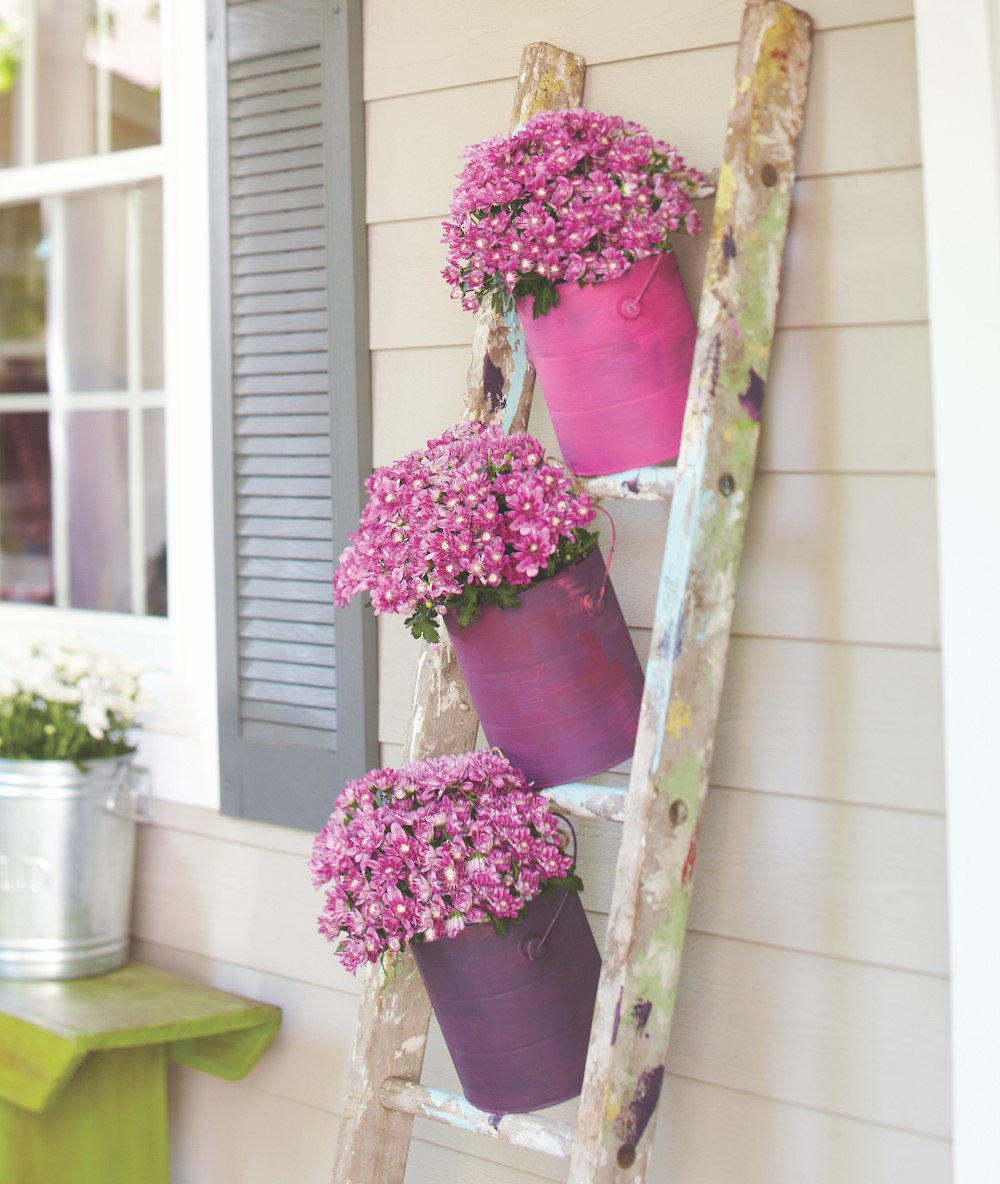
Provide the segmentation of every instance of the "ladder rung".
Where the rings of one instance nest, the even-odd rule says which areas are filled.
[[[655,466],[628,470],[623,472],[581,479],[584,488],[594,499],[609,498],[647,500],[669,498],[673,492],[676,476],[676,467]]]
[[[624,820],[627,787],[577,782],[544,789],[539,791],[563,811],[574,816],[620,822]]]
[[[509,1144],[568,1159],[572,1152],[575,1128],[569,1123],[532,1114],[494,1114],[477,1109],[462,1096],[399,1078],[387,1078],[379,1090],[379,1099],[384,1107],[488,1136]]]

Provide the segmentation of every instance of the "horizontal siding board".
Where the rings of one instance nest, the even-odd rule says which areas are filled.
[[[791,225],[785,253],[778,323],[782,327],[909,323],[927,320],[926,285],[921,178],[917,168],[889,172],[822,177],[798,181],[793,192]],[[440,275],[445,259],[439,219],[421,219],[381,224],[370,227],[371,343],[373,350],[470,344],[474,317],[463,312]],[[681,235],[676,244],[678,262],[690,297],[699,290],[709,235],[692,240]],[[395,297],[401,289],[408,293],[407,317],[399,317]],[[711,215],[710,203],[704,203],[706,217]]]
[[[733,630],[744,635],[926,647],[939,645],[935,486],[932,476],[759,473],[755,480],[737,591]],[[618,542],[612,576],[627,622],[635,627],[651,625],[666,525],[666,509],[632,502],[613,506]],[[628,571],[628,580],[615,579],[616,571]]]
[[[490,80],[505,80],[508,96],[512,91],[523,44],[529,40],[546,40],[580,54],[588,64],[588,76],[600,64],[701,49],[706,46],[735,44],[739,36],[742,1],[730,0],[706,6],[701,0],[687,0],[671,7],[669,20],[656,0],[640,0],[628,8],[628,19],[609,23],[606,8],[595,0],[547,3],[542,23],[535,0],[515,0],[494,11],[457,7],[448,0],[430,0],[414,9],[374,5],[365,13],[365,96],[368,100],[451,87],[466,87]],[[818,30],[893,21],[912,17],[912,0],[812,0],[808,10]]]

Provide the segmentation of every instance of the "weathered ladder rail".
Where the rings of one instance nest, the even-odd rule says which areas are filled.
[[[653,498],[673,495],[639,730],[627,794],[617,787],[575,783],[545,791],[561,808],[578,815],[624,821],[606,947],[577,1127],[535,1115],[484,1115],[463,1098],[418,1084],[430,1009],[410,957],[401,957],[368,978],[356,1044],[351,1088],[333,1184],[401,1184],[413,1115],[456,1124],[503,1141],[570,1158],[569,1184],[645,1181],[676,996],[702,809],[706,795],[774,325],[798,138],[802,123],[811,46],[811,21],[780,0],[749,0],[744,14],[725,153],[720,172],[699,318],[698,338],[682,447],[676,469],[644,469],[589,480],[593,496]],[[464,416],[525,426],[533,381],[515,326],[483,316],[476,333]],[[473,747],[477,723],[450,651],[443,646],[422,655],[406,759]],[[534,108],[578,105],[582,95],[583,62],[549,46],[526,48],[512,126]]]

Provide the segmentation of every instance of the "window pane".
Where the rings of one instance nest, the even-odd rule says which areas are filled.
[[[147,615],[166,616],[168,611],[167,586],[165,443],[164,411],[154,409],[143,412],[144,496],[145,520],[145,545],[147,580],[146,591]]]
[[[0,393],[36,393],[48,390],[45,351],[46,294],[44,252],[40,206],[33,204],[0,208]]]
[[[0,413],[0,600],[42,604],[53,604],[51,477],[47,412]]]
[[[71,412],[67,417],[69,573],[70,607],[121,612],[131,612],[129,548],[128,450],[127,414],[123,411]]]
[[[0,164],[7,166],[73,158],[160,143],[161,60],[159,4],[137,0],[0,0]]]
[[[125,193],[121,190],[106,190],[65,199],[63,219],[46,203],[51,282],[65,293],[64,325],[50,342],[50,382],[70,392],[114,391],[127,389],[126,328],[126,266]]]
[[[164,385],[163,354],[163,221],[162,186],[160,182],[141,185],[140,228],[141,237],[140,248],[142,335],[141,383],[144,390],[161,390]]]

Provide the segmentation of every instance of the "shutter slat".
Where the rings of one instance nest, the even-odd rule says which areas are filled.
[[[296,373],[271,375],[243,376],[236,378],[233,385],[234,394],[239,397],[263,396],[284,394],[328,392],[329,379],[326,373]]]
[[[297,208],[257,212],[249,211],[245,214],[233,217],[231,221],[232,233],[239,238],[252,235],[296,230],[322,228],[324,224],[324,212],[321,206],[310,205]]]
[[[245,97],[230,102],[229,111],[231,121],[241,120],[275,111],[285,111],[300,107],[320,107],[322,100],[319,71],[315,70],[315,85],[299,85],[262,93],[249,94]],[[296,74],[296,81],[302,81],[306,71]]]
[[[333,601],[329,581],[288,580],[257,578],[245,578],[239,580],[239,591],[241,596],[247,599],[261,598],[279,601],[290,601],[321,604]]]
[[[235,298],[232,303],[232,312],[238,323],[242,324],[247,317],[256,316],[291,314],[296,312],[326,316],[326,295],[324,289],[311,289],[298,292],[290,292],[262,293]]]
[[[334,645],[334,632],[331,626],[291,620],[259,619],[241,619],[239,637],[246,642],[256,639],[291,643],[312,648],[318,653]]]
[[[334,617],[332,598],[328,604],[309,602],[248,598],[239,600],[240,615],[263,620],[296,622],[332,626]]]
[[[271,723],[245,718],[242,722],[242,735],[245,739],[263,744],[275,744],[298,748],[311,748],[326,751],[334,751],[334,740],[329,727],[308,728],[287,723]]]
[[[298,333],[256,334],[234,337],[234,353],[241,356],[277,354],[300,355],[310,352],[321,353],[327,349],[327,335],[325,331],[317,333]]]
[[[252,193],[232,198],[230,209],[234,220],[249,216],[298,210],[323,208],[324,193],[321,186],[308,185],[295,189],[280,188],[274,191]]]
[[[235,256],[232,261],[232,276],[239,277],[260,274],[299,272],[323,270],[325,283],[325,250],[321,247],[311,249],[291,251],[286,254],[280,253],[251,256]]]
[[[300,497],[317,498],[330,496],[330,482],[329,477],[267,476],[238,477],[237,492],[241,497],[256,496],[279,497]]]
[[[236,462],[236,473],[241,476],[324,476],[328,481],[330,476],[330,465],[325,457],[239,457]]]
[[[306,664],[248,658],[241,662],[241,674],[246,684],[253,684],[264,692],[269,685],[284,686],[302,690],[325,691],[333,690],[336,686],[334,669],[315,664]],[[255,698],[271,699],[273,695],[262,693]],[[310,700],[320,700],[320,695],[311,695]],[[301,702],[305,698],[292,700]],[[323,705],[321,701],[314,705]]]
[[[298,586],[310,582],[322,584],[324,596],[332,597],[333,562],[328,558],[322,561],[280,558],[246,557],[239,561],[239,574],[248,584],[258,579],[269,579],[286,584],[290,582]]]
[[[255,679],[241,679],[241,697],[247,702],[289,705],[298,705],[315,708],[332,709],[336,707],[336,693],[334,688],[297,685],[292,682],[274,682]]]
[[[283,311],[252,316],[246,315],[237,315],[234,319],[234,336],[238,337],[246,335],[261,334],[284,334],[309,331],[322,331],[325,335],[327,324],[327,315],[325,309],[313,311]]]
[[[231,198],[235,199],[273,194],[293,194],[300,191],[313,189],[322,183],[323,171],[321,167],[314,165],[289,170],[284,173],[262,173],[230,178],[230,190]]]
[[[248,138],[298,132],[305,128],[311,128],[313,137],[309,143],[322,143],[321,110],[317,105],[304,105],[296,107],[285,107],[254,115],[241,114],[231,112],[230,131],[235,154],[240,156],[240,141]],[[278,147],[292,146],[283,142]]]
[[[235,411],[238,416],[286,415],[290,416],[323,414],[329,412],[329,398],[327,394],[300,394],[288,394],[261,396],[241,396],[235,400]]]
[[[330,518],[330,497],[325,498],[257,498],[253,497],[239,498],[237,502],[237,514],[246,517],[255,516],[289,519]]]
[[[301,727],[308,726],[325,730],[329,739],[336,733],[336,710],[322,710],[300,706],[291,706],[247,700],[243,707],[243,719],[276,724],[288,724]]]
[[[284,174],[290,170],[301,169],[322,168],[322,145],[316,144],[301,147],[286,151],[232,157],[230,169],[232,178],[243,178],[264,174]]]
[[[240,641],[239,651],[242,658],[287,664],[300,664],[307,667],[318,665],[332,667],[334,652],[333,646],[290,642],[252,639]]]
[[[237,519],[237,538],[241,540],[259,537],[263,539],[274,537],[305,540],[318,540],[332,542],[332,531],[328,520],[321,519],[290,519],[277,517],[271,518],[256,518],[247,516]]]
[[[314,373],[324,368],[328,362],[328,356],[325,352],[309,354],[247,355],[234,358],[234,373],[240,376],[272,374],[310,373]]]
[[[318,415],[312,416],[302,415],[290,420],[285,420],[278,416],[253,416],[241,417],[235,425],[237,435],[258,436],[272,435],[277,436],[321,436],[330,432],[330,420],[328,415],[324,416]],[[294,365],[290,364],[289,369],[294,369]]]
[[[234,298],[265,293],[275,293],[300,291],[325,292],[326,272],[324,268],[309,268],[299,271],[263,273],[241,276],[233,276],[231,286]]]
[[[257,235],[235,235],[232,244],[235,267],[235,259],[253,256],[267,256],[277,252],[312,251],[325,248],[325,230],[321,225],[306,229]]]
[[[237,438],[234,442],[236,454],[240,456],[313,456],[318,455],[329,456],[329,440],[323,438],[322,434],[309,437],[283,437],[279,436],[265,437],[248,434],[243,437]]]
[[[258,0],[258,3],[230,6],[227,13],[227,43],[230,62],[229,78],[246,78],[276,70],[287,71],[293,62],[317,60],[320,26],[318,6],[290,5],[282,0]]]
[[[286,53],[272,53],[267,56],[238,63],[231,63],[229,69],[229,98],[234,100],[271,91],[292,90],[304,85],[318,84],[321,80],[321,57],[319,45]]]

